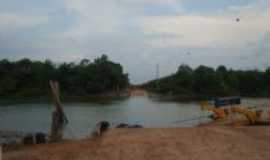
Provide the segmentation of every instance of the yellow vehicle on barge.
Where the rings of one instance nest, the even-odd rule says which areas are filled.
[[[223,98],[217,98],[213,101],[202,101],[200,102],[201,110],[211,112],[212,114],[210,117],[216,122],[225,122],[223,123],[229,122],[232,124],[238,124],[239,120],[235,119],[237,113],[238,114],[243,115],[245,116],[248,123],[246,124],[251,125],[262,125],[262,124],[266,125],[270,125],[270,117],[266,120],[261,120],[261,116],[264,110],[258,109],[255,107],[248,107],[241,104],[241,98],[239,97],[225,97]]]

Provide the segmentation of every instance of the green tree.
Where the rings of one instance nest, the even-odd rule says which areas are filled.
[[[124,88],[129,85],[128,74],[125,74],[121,65],[117,63],[111,62],[106,55],[102,55],[102,56],[94,60],[93,64],[87,59],[83,59],[79,64],[73,63],[64,63],[57,65],[53,64],[50,60],[45,60],[44,62],[38,61],[32,61],[26,58],[18,61],[12,62],[5,59],[0,61],[0,96],[45,96],[49,94],[49,88],[48,84],[49,80],[57,80],[60,82],[62,94],[67,96],[71,95],[82,96],[90,94],[97,94],[101,92]]]

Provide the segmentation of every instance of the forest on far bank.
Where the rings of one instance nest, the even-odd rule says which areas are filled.
[[[184,65],[180,65],[176,73],[159,79],[148,82],[143,85],[144,87],[153,92],[168,95],[181,95],[195,97],[206,97],[229,96],[234,96],[269,97],[270,95],[270,67],[263,71],[257,70],[238,70],[228,69],[224,66],[220,66],[215,69],[210,67],[201,65],[194,69],[187,65],[183,64]]]
[[[32,61],[27,58],[16,61],[10,61],[6,59],[0,60],[0,97],[30,97],[47,96],[50,94],[49,85],[49,80],[55,80],[59,81],[62,95],[71,96],[81,96],[97,94],[104,92],[125,88],[129,85],[128,74],[123,73],[123,67],[119,64],[111,61],[106,55],[102,55],[102,56],[91,61],[87,59],[83,59],[78,63],[66,63],[56,64],[49,60],[41,61]]]
[[[60,82],[61,95],[66,96],[84,96],[101,94],[105,92],[115,91],[129,87],[129,79],[128,74],[124,73],[123,68],[119,63],[112,62],[105,54],[91,61],[86,58],[77,63],[72,62],[68,63],[54,63],[50,60],[40,61],[32,61],[26,58],[16,61],[10,61],[6,59],[0,60],[0,98],[11,97],[44,97],[50,95],[49,80],[56,80]],[[183,64],[178,67],[177,72],[165,77],[145,83],[142,86],[150,91],[166,95],[180,95],[194,97],[199,97],[238,96],[270,97],[270,67],[265,70],[237,70],[229,69],[222,65],[215,68],[201,65],[194,69],[187,65]]]

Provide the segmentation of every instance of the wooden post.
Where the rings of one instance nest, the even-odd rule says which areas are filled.
[[[67,125],[68,121],[66,115],[65,115],[61,104],[60,99],[59,85],[57,81],[49,81],[52,93],[53,99],[55,106],[55,110],[52,114],[52,119],[51,134],[50,141],[52,142],[56,142],[61,140],[63,136],[63,130],[66,123]]]

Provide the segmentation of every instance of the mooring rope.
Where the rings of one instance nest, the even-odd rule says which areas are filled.
[[[187,119],[185,119],[173,122],[174,123],[181,123],[185,122],[190,121],[198,120],[202,118],[209,118],[209,115],[205,116],[192,117]]]

